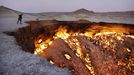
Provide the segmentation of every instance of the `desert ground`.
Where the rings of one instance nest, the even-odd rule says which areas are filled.
[[[85,9],[82,9],[70,12],[52,12],[34,13],[27,13],[16,11],[12,9],[7,8],[3,6],[1,6],[0,9],[0,75],[69,75],[71,74],[69,70],[65,68],[60,68],[52,65],[38,56],[39,55],[36,55],[23,51],[20,46],[17,45],[14,37],[12,36],[10,36],[2,32],[10,31],[14,31],[18,29],[19,28],[27,26],[26,21],[37,20],[37,19],[42,20],[50,20],[52,19],[69,21],[73,20],[84,19],[95,22],[102,22],[119,23],[134,24],[134,13],[133,11],[123,12],[108,12],[102,13],[97,12],[89,11]],[[18,24],[16,24],[18,16],[19,13],[23,13],[23,23],[22,25]]]

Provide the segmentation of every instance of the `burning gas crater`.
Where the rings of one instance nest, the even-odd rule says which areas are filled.
[[[9,34],[11,34],[15,36],[18,45],[20,45],[24,51],[30,52],[38,55],[52,64],[62,68],[67,68],[71,71],[73,75],[134,75],[134,25],[125,24],[111,23],[104,23],[100,22],[100,23],[91,22],[83,20],[75,21],[67,21],[47,20],[43,20],[41,21],[34,21],[26,22],[30,25],[29,26],[22,28],[19,29],[15,32]]]
[[[57,27],[59,28],[53,31],[55,32],[53,36],[47,38],[42,34],[39,35],[35,40],[35,50],[34,54],[38,54],[42,57],[47,60],[52,64],[61,67],[65,67],[69,69],[74,75],[130,75],[134,74],[134,33],[133,35],[134,30],[126,26],[116,25],[105,25],[107,26],[99,25],[90,25],[92,26],[88,27],[83,31],[80,30],[82,29],[77,29],[79,30],[74,32],[74,31],[68,28],[66,27],[68,26],[63,26]]]

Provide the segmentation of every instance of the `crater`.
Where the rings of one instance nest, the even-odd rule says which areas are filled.
[[[134,74],[134,25],[130,24],[115,23],[97,22],[91,22],[86,20],[70,21],[47,20],[46,20],[41,20],[37,21],[29,21],[27,22],[28,26],[21,28],[20,27],[17,31],[11,32],[5,32],[6,34],[14,36],[18,45],[21,46],[22,50],[35,54],[37,54],[45,60],[56,66],[63,68],[67,68],[71,71],[73,75],[127,75],[125,74],[130,75]]]

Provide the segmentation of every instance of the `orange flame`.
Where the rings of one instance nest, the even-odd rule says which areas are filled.
[[[84,33],[76,32],[66,32],[68,31],[66,27],[59,27],[56,31],[55,35],[51,38],[48,38],[44,40],[44,36],[42,35],[38,36],[43,38],[37,39],[35,41],[35,45],[36,49],[35,50],[35,54],[37,54],[41,52],[45,49],[50,45],[51,45],[53,41],[52,39],[56,39],[60,38],[66,41],[67,43],[67,39],[71,36],[75,36],[82,35],[92,38],[94,36],[102,35],[106,34],[104,35],[111,34],[115,34],[117,33],[123,35],[121,36],[125,35],[124,33],[128,34],[127,36],[126,34],[126,37],[130,37],[130,38],[134,39],[134,35],[130,35],[129,36],[129,32],[134,32],[134,30],[130,29],[131,28],[120,26],[114,25],[110,26],[112,25],[103,26],[97,25],[92,25],[92,26],[86,29]],[[120,36],[116,37],[120,40],[122,40],[122,38]],[[81,50],[80,52],[80,48],[78,52],[81,56],[82,55]],[[76,45],[80,45],[78,44],[80,43],[76,42],[75,41]]]
[[[81,58],[79,59],[83,59],[85,60],[82,60],[86,62],[85,66],[89,69],[92,75],[96,75],[94,73],[94,68],[92,67],[90,59],[88,57],[86,58],[83,57],[83,53],[82,52],[81,47],[78,40],[75,36],[80,36],[78,35],[86,36],[93,39],[97,39],[96,37],[98,36],[103,37],[101,36],[110,35],[108,36],[115,37],[118,39],[116,40],[124,41],[123,37],[122,39],[123,36],[132,38],[133,39],[134,39],[134,35],[129,34],[130,32],[134,33],[134,30],[127,28],[126,28],[122,26],[118,26],[112,25],[114,26],[106,26],[94,25],[92,26],[91,27],[86,29],[84,33],[80,32],[68,32],[67,28],[65,27],[59,27],[56,31],[55,35],[51,38],[44,39],[44,37],[45,36],[41,35],[39,37],[41,36],[41,38],[35,40],[35,45],[36,49],[35,50],[35,54],[40,54],[53,43],[53,41],[59,38],[63,39],[70,47],[71,49],[76,51],[76,55],[79,57]],[[115,44],[113,44],[113,40],[112,39],[108,40],[103,39],[105,40],[104,41],[100,41],[100,44],[104,44],[104,46],[102,47],[106,48],[108,46],[114,50],[115,46]],[[69,60],[71,57],[67,55],[66,56]],[[55,63],[51,61],[52,65],[53,64]],[[70,39],[70,37],[73,37],[73,39]],[[76,47],[74,50],[73,47],[76,46]],[[126,50],[130,52],[130,50],[128,49]],[[111,34],[115,34],[113,35],[112,36],[111,35]]]

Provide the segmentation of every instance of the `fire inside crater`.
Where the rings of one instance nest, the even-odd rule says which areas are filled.
[[[19,45],[30,50],[33,50],[34,54],[38,54],[39,55],[50,63],[59,67],[65,67],[71,70],[74,75],[130,75],[134,74],[134,25],[127,24],[109,23],[100,22],[100,23],[85,21],[87,20],[71,21],[67,21],[47,20],[44,20],[40,21],[34,21],[26,22],[30,25],[25,28],[18,30],[21,34],[20,38],[19,36],[18,38],[19,33],[14,33],[17,41]],[[30,45],[30,48],[29,45],[31,43],[26,43],[30,41],[28,40],[32,40],[33,44]]]

